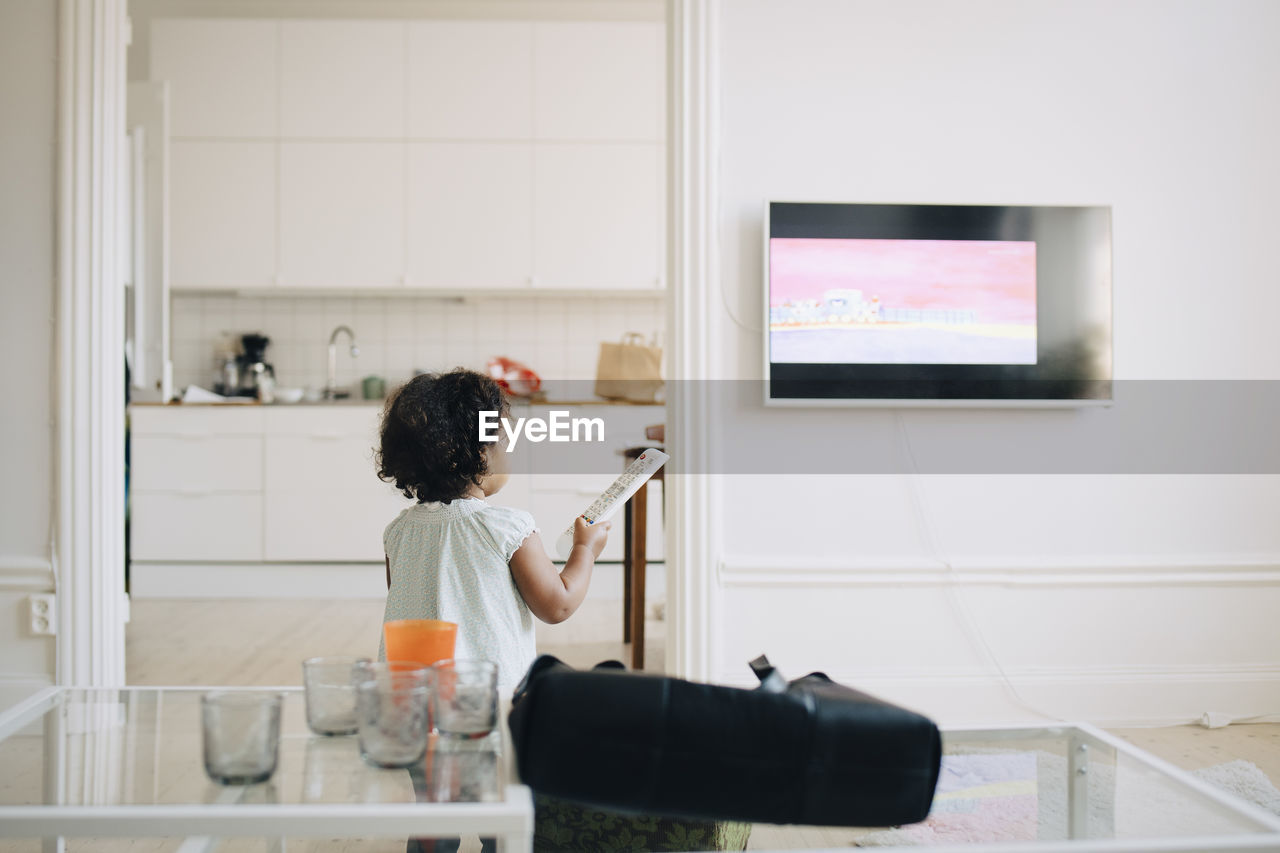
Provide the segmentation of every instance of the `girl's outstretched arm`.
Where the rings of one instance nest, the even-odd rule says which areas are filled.
[[[518,589],[534,615],[540,620],[550,624],[560,623],[573,614],[585,598],[595,561],[603,549],[611,525],[609,521],[589,526],[580,516],[575,522],[573,546],[563,569],[559,571],[546,553],[537,532],[530,534],[512,557],[509,565]]]

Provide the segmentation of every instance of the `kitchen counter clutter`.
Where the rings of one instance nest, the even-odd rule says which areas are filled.
[[[377,595],[385,588],[382,572],[368,570],[383,563],[382,529],[410,503],[391,486],[377,479],[374,461],[381,400],[305,405],[137,405],[131,408],[131,594],[141,597],[272,595]],[[663,406],[541,403],[513,406],[513,415],[545,416],[551,409],[569,409],[575,418],[598,418],[607,425],[603,441],[573,446],[571,472],[558,474],[519,447],[511,456],[512,478],[492,502],[529,510],[538,522],[548,554],[555,560],[554,537],[626,467],[620,450],[644,442],[644,428],[664,420]],[[648,527],[648,560],[661,561],[663,552],[661,524]],[[622,561],[623,539],[620,523],[600,560]],[[649,517],[662,518],[661,487],[648,489]]]

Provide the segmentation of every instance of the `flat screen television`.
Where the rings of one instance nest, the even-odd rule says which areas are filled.
[[[1110,401],[1112,394],[1111,210],[1105,206],[1052,206],[771,202],[765,205],[765,398],[769,405],[1084,405]]]

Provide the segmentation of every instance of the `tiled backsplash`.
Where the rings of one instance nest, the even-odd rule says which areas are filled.
[[[489,357],[502,354],[525,363],[547,380],[593,379],[599,344],[635,330],[650,338],[664,326],[664,301],[651,296],[501,298],[481,295],[463,300],[426,296],[404,297],[335,297],[196,295],[175,292],[172,297],[172,356],[176,391],[192,383],[210,389],[218,377],[216,356],[221,337],[259,331],[271,339],[267,354],[281,387],[323,387],[326,379],[328,338],[335,327],[345,324],[352,328],[361,354],[354,360],[348,355],[345,336],[340,342],[337,369],[338,386],[353,386],[363,377],[377,374],[393,385],[410,377],[415,370],[433,371],[459,366],[483,369]]]

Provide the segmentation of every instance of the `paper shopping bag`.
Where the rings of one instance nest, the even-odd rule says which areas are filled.
[[[663,384],[661,369],[661,349],[655,346],[645,345],[643,335],[634,332],[625,334],[620,342],[602,342],[600,348],[594,390],[596,395],[601,397],[638,403],[652,403],[656,401]]]

